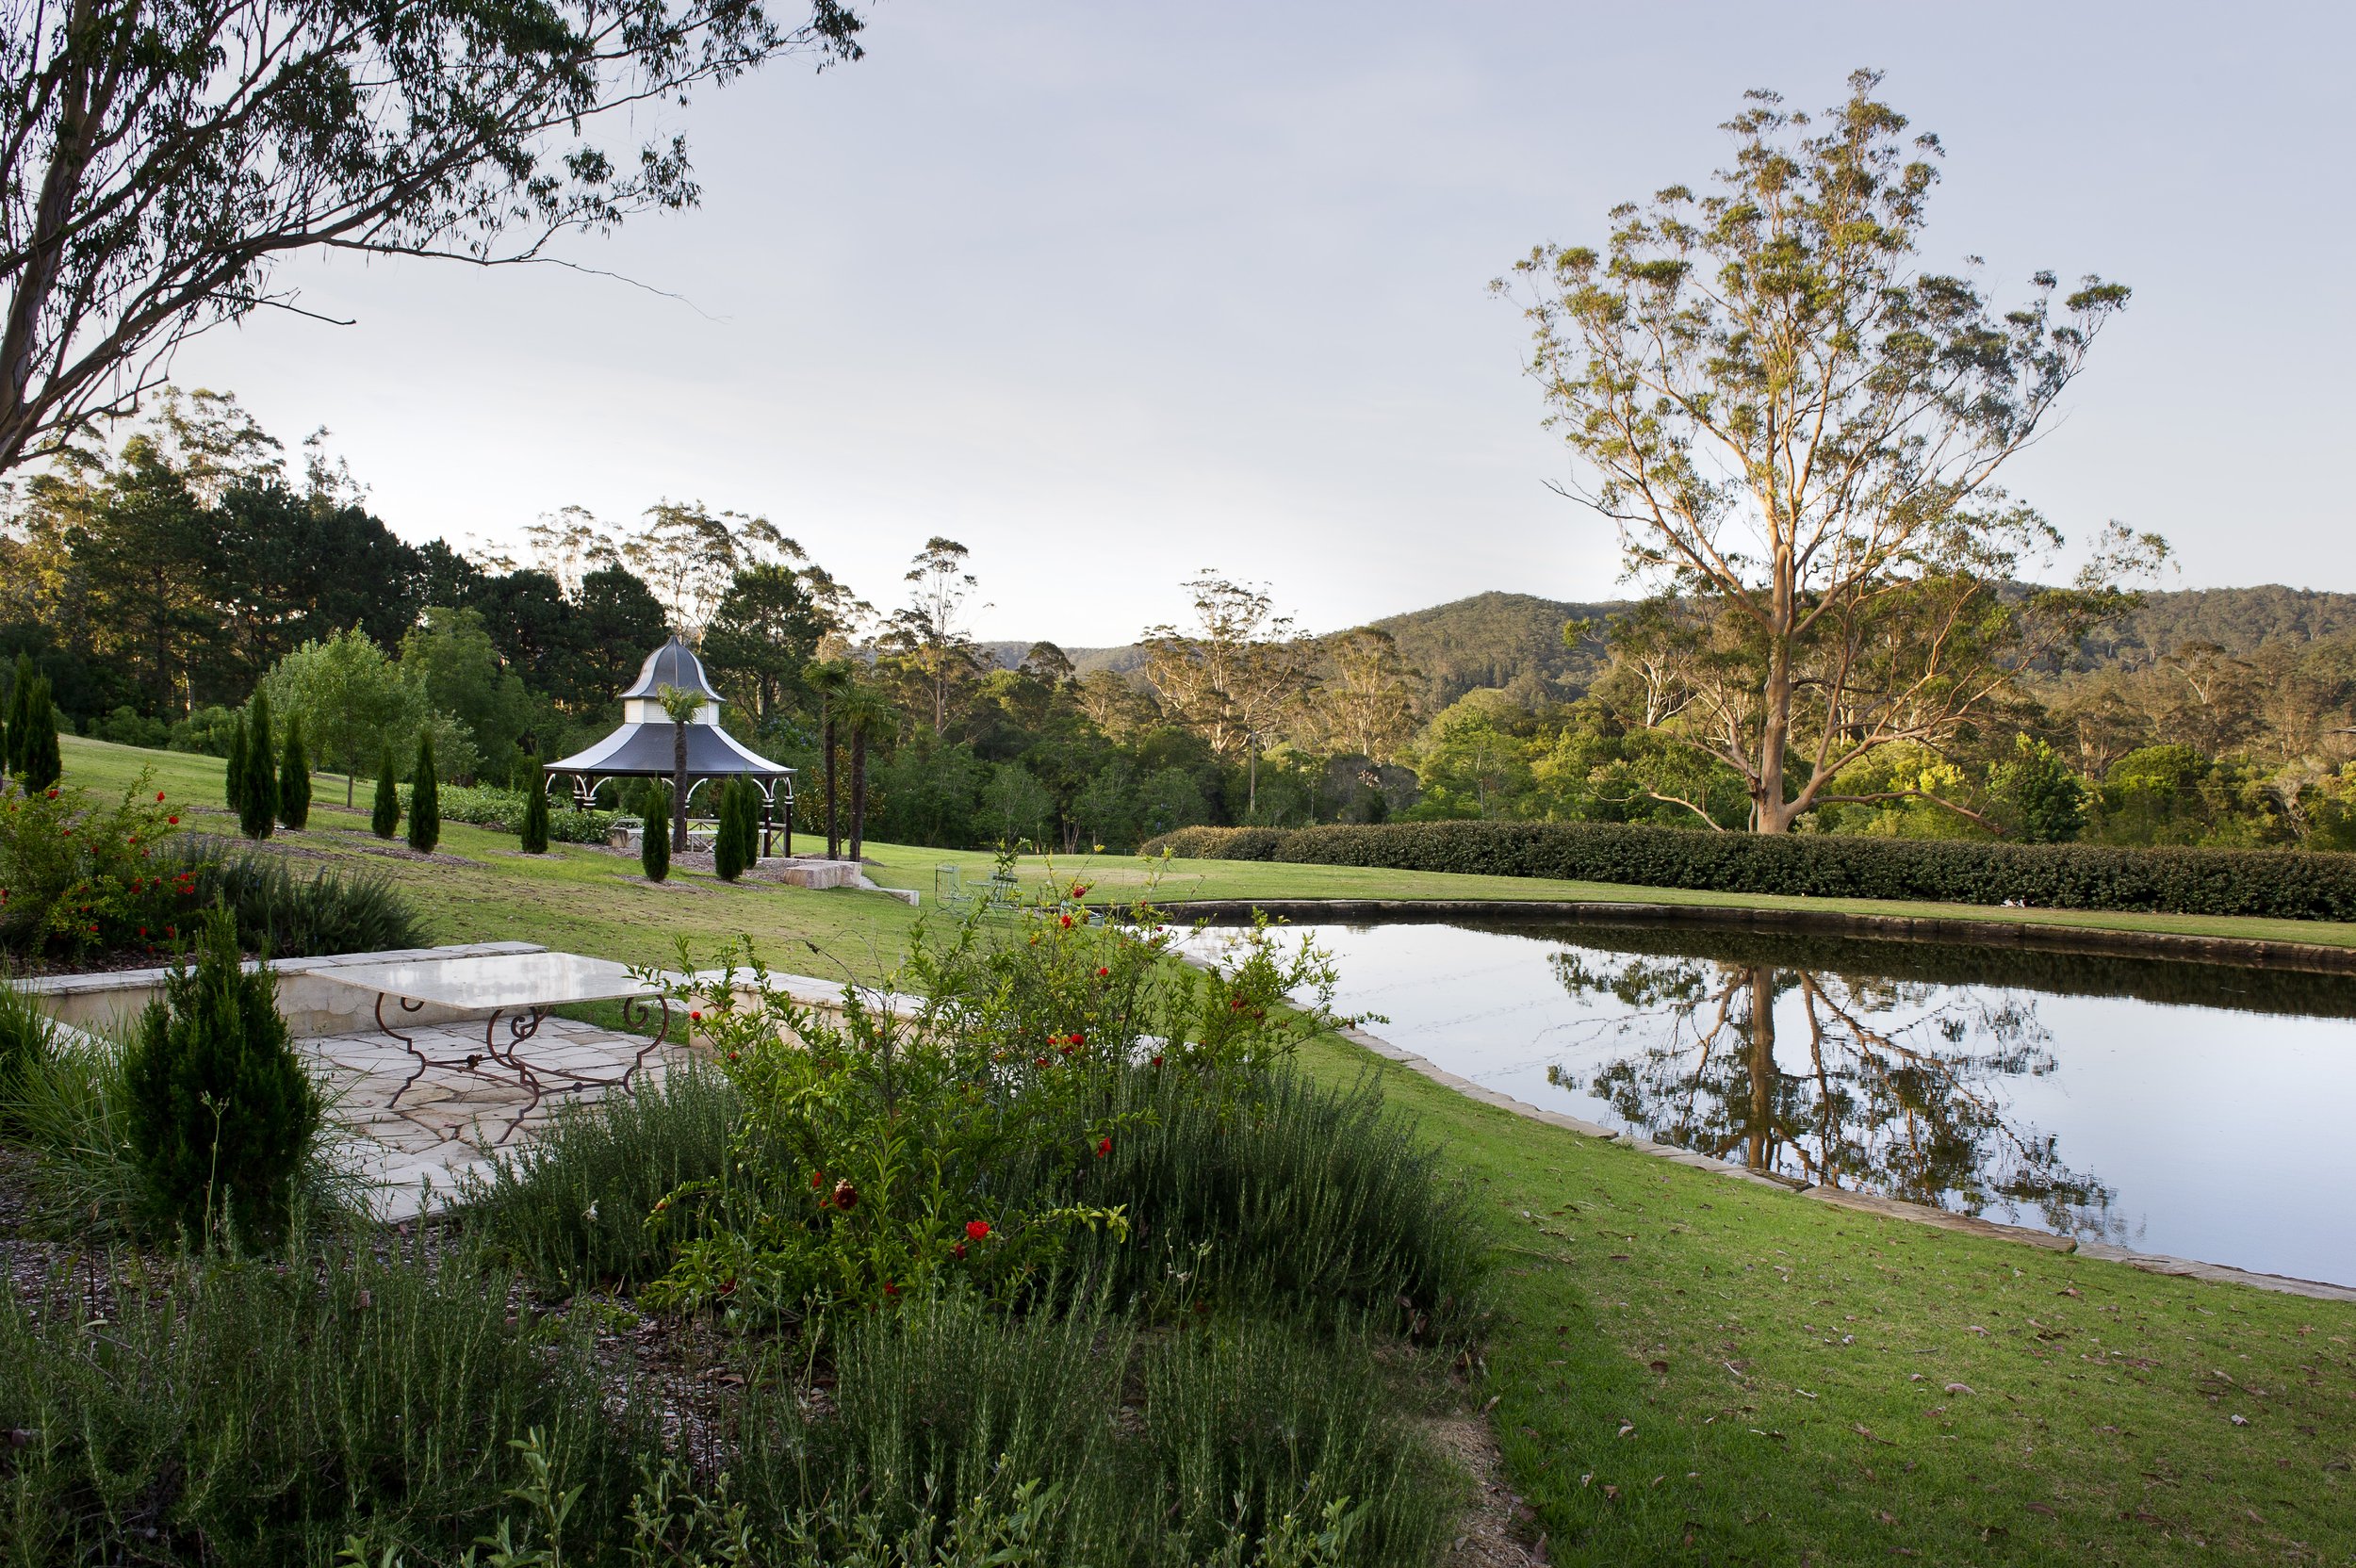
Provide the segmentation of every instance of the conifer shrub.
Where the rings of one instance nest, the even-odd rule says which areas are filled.
[[[527,790],[523,816],[519,830],[520,847],[524,853],[538,855],[548,853],[549,841],[549,812],[546,792],[535,783]]]
[[[747,860],[742,829],[744,795],[746,788],[742,779],[729,779],[721,791],[713,845],[714,873],[724,883],[736,881],[746,867]]]
[[[289,718],[277,777],[278,821],[290,829],[300,830],[306,826],[312,792],[312,782],[301,716],[298,712]]]
[[[276,746],[267,693],[257,692],[251,705],[245,739],[243,764],[244,777],[238,791],[238,811],[241,830],[247,838],[259,841],[270,837],[275,824],[279,807]]]
[[[264,1244],[282,1234],[295,1187],[319,1132],[323,1107],[275,1005],[275,979],[266,966],[242,969],[235,920],[225,907],[205,915],[192,967],[185,958],[167,976],[165,998],[145,1012],[124,1060],[131,1149],[151,1218],[192,1243]]]
[[[225,759],[223,804],[242,821],[248,773],[248,755],[249,743],[246,715],[241,711],[235,716]]]
[[[29,705],[36,671],[29,654],[20,653],[14,665],[4,735],[0,735],[0,763],[11,776],[21,775]]]
[[[411,848],[420,854],[432,854],[438,842],[440,825],[437,792],[438,783],[431,736],[429,732],[420,734],[410,793],[408,841]]]
[[[383,753],[379,775],[375,787],[371,814],[371,830],[379,839],[391,840],[398,831],[401,815],[400,793],[391,753],[388,746]]]
[[[35,677],[21,741],[23,757],[17,775],[27,790],[44,790],[57,783],[62,774],[57,711],[47,678]]]
[[[640,811],[644,825],[641,844],[642,871],[648,880],[659,883],[666,880],[670,866],[671,854],[669,813],[663,790],[657,784],[649,782],[640,792]]]

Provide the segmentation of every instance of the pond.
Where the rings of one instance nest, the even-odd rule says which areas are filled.
[[[1536,1104],[1809,1184],[1827,1183],[2126,1247],[2332,1282],[2356,1283],[2356,1229],[2345,1150],[2356,1095],[2356,978],[2184,963],[1678,927],[1459,923],[1299,926],[1336,959],[1339,1011],[1383,1015],[1370,1031],[1482,1086]]]

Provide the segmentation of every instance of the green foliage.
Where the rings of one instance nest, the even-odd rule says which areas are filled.
[[[0,1132],[21,1135],[24,1131],[23,1109],[27,1086],[36,1072],[48,1063],[55,1052],[55,1024],[35,994],[16,985],[0,980]]]
[[[438,801],[438,781],[435,765],[433,738],[430,732],[419,736],[409,797],[407,842],[418,854],[431,854],[438,843],[441,821]]]
[[[660,883],[667,879],[671,860],[670,814],[667,792],[658,783],[649,780],[639,792],[639,808],[644,825],[641,837],[641,857],[642,872],[648,881]]]
[[[906,970],[892,981],[924,998],[912,1010],[852,988],[836,1015],[794,1003],[748,950],[699,967],[682,951],[679,971],[704,978],[670,982],[674,1007],[692,1008],[745,1106],[728,1169],[719,1180],[682,1187],[665,1207],[701,1226],[655,1298],[788,1312],[834,1301],[869,1302],[946,1282],[1004,1296],[1055,1261],[1074,1236],[1097,1229],[1122,1235],[1127,1219],[1103,1194],[1108,1160],[1152,1114],[1123,1082],[1147,1054],[1164,1070],[1196,1074],[1240,1097],[1319,1020],[1334,977],[1314,949],[1283,952],[1265,927],[1250,933],[1231,956],[1207,972],[1168,963],[1169,933],[1122,930],[1051,904],[1007,921],[977,909],[942,939],[920,926]]]
[[[519,830],[520,849],[527,854],[548,854],[550,838],[549,811],[546,791],[535,777],[528,783],[523,816]]]
[[[426,945],[425,925],[401,886],[381,868],[333,864],[313,869],[277,855],[257,852],[207,837],[177,841],[162,858],[158,870],[180,903],[199,907],[226,906],[235,918],[241,946],[279,957],[407,949]]]
[[[143,771],[117,800],[101,806],[77,786],[55,785],[29,792],[10,783],[0,792],[0,938],[19,951],[55,948],[75,953],[139,946],[167,939],[184,917],[188,892],[184,879],[168,875],[153,853],[176,831],[177,815]]]
[[[270,837],[278,813],[278,763],[269,699],[266,692],[257,693],[249,710],[242,761],[243,777],[237,791],[237,806],[241,831],[250,839],[259,841]]]
[[[401,814],[401,798],[391,752],[387,748],[382,756],[372,801],[371,830],[377,838],[389,841],[398,830]]]
[[[275,980],[266,967],[242,971],[234,918],[223,908],[205,916],[194,967],[180,961],[167,979],[165,999],[147,1009],[125,1062],[131,1143],[153,1217],[192,1245],[217,1238],[241,1245],[268,1242],[284,1231],[294,1189],[319,1128],[322,1105],[275,1006]]]
[[[0,759],[4,759],[5,771],[12,776],[22,772],[23,742],[37,668],[28,653],[19,652],[12,668],[5,729],[0,731]]]
[[[657,1203],[683,1186],[721,1177],[741,1110],[736,1090],[725,1076],[711,1068],[692,1061],[673,1067],[661,1081],[588,1102],[568,1102],[532,1140],[499,1156],[488,1175],[466,1183],[470,1222],[489,1243],[542,1282],[578,1290],[610,1279],[642,1285],[669,1270],[677,1243],[695,1222],[684,1214],[658,1231],[646,1223]]]
[[[306,826],[312,793],[312,782],[302,717],[298,711],[288,718],[277,780],[279,821],[287,827],[298,831]]]
[[[1599,824],[1396,823],[1362,825],[1332,825],[1288,831],[1270,858],[1285,861],[1781,894],[2340,921],[2356,919],[2356,855],[2269,851],[1924,841],[1825,835],[1757,836]]]
[[[627,1411],[609,1414],[585,1340],[511,1315],[507,1282],[461,1247],[429,1259],[424,1239],[387,1248],[335,1247],[291,1269],[211,1256],[105,1273],[93,1282],[61,1273],[29,1302],[11,1290],[0,1307],[0,1424],[32,1438],[10,1456],[10,1507],[0,1520],[0,1559],[19,1563],[131,1562],[311,1568],[354,1539],[381,1544],[391,1562],[457,1564],[534,1476],[518,1446],[533,1432],[559,1492],[579,1492],[569,1524],[583,1541],[616,1538],[629,1499],[632,1452],[652,1453],[656,1439]]]
[[[90,727],[90,734],[94,738],[121,744],[151,748],[162,747],[170,740],[171,729],[162,721],[143,716],[126,704],[118,706]]]
[[[20,783],[27,790],[41,791],[55,785],[61,776],[62,767],[58,743],[58,717],[47,677],[36,677],[32,682],[25,714],[10,729],[9,741],[17,755],[15,773]]]
[[[2013,839],[2025,842],[2066,842],[2076,839],[2085,825],[2085,788],[2051,744],[2023,733],[2015,736],[2014,756],[1989,768],[1988,792],[2008,822]]]
[[[444,784],[437,789],[436,799],[442,820],[521,833],[525,819],[532,809],[531,791]],[[569,806],[547,808],[547,835],[551,841],[574,843],[598,843],[606,841],[616,813],[583,809]]]
[[[719,792],[712,850],[715,874],[724,882],[735,882],[754,858],[757,789],[743,778],[729,778]]]

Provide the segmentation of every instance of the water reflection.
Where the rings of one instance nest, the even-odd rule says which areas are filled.
[[[2011,1115],[2008,1085],[2055,1071],[2053,1043],[2031,995],[1724,957],[1618,953],[1574,946],[1551,954],[1552,972],[1582,1010],[1572,1033],[1589,1036],[1579,1055],[1606,1059],[1583,1073],[1558,1061],[1546,1070],[1551,1083],[1590,1096],[1653,1138],[1812,1184],[1858,1188],[1979,1214],[1991,1207],[2038,1217],[2056,1233],[2120,1236],[2111,1186],[2065,1161],[2057,1139]]]

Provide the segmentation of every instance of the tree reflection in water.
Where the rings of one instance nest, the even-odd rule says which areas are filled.
[[[2033,1002],[2019,994],[1752,963],[1563,949],[1550,959],[1561,982],[1575,998],[1615,997],[1631,1013],[1591,1021],[1587,1028],[1634,1044],[1583,1081],[1559,1064],[1547,1070],[1551,1082],[1594,1096],[1651,1138],[1808,1182],[1865,1190],[1975,1214],[2000,1204],[2064,1234],[2123,1235],[2109,1186],[2065,1165],[2053,1138],[2006,1118],[2005,1081],[2053,1072],[2056,1062]]]

